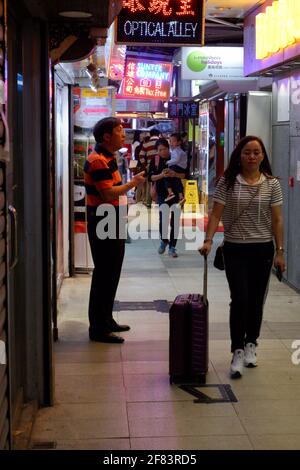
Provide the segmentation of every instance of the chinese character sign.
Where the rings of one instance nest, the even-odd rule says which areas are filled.
[[[198,118],[199,116],[199,104],[195,102],[180,102],[176,101],[176,102],[173,101],[168,103],[168,117],[171,118],[187,118],[185,119],[194,118]]]
[[[123,0],[123,8],[118,16],[117,25],[117,42],[123,44],[137,43],[146,45],[147,44],[159,43],[161,46],[176,45],[200,45],[204,43],[204,21],[205,13],[204,0]]]
[[[147,60],[142,60],[135,58],[128,58],[127,60],[121,94],[125,97],[139,98],[142,99],[167,100],[169,99],[170,91],[170,85],[172,78],[172,64],[168,62],[159,62]]]

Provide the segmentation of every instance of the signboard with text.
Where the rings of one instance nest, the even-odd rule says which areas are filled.
[[[123,0],[123,7],[117,18],[116,42],[122,44],[135,44],[144,45],[159,44],[160,46],[185,45],[202,45],[204,41],[205,0]]]
[[[193,80],[197,79],[206,80],[229,80],[240,79],[244,77],[244,56],[243,47],[193,47],[182,47],[182,79],[186,79]]]
[[[74,125],[83,128],[92,128],[99,119],[100,119],[114,115],[113,104],[114,95],[111,88],[104,88],[95,92],[89,88],[84,88],[74,87],[73,91],[74,105]]]
[[[133,58],[128,58],[126,63],[125,74],[121,90],[121,95],[128,98],[149,99],[168,101],[170,94],[170,86],[172,78],[172,63],[139,59],[135,57]]]
[[[198,118],[199,116],[199,103],[191,102],[175,102],[173,101],[168,103],[168,117],[171,118]]]
[[[299,58],[300,52],[299,15],[299,0],[294,1],[294,11],[290,10],[291,2],[281,2],[280,6],[281,10],[281,16],[279,11],[275,14],[279,4],[271,0],[266,0],[263,4],[245,18],[244,29],[244,68],[245,76],[255,76],[257,73],[267,71],[272,68],[285,63]],[[267,15],[261,24],[262,16]]]

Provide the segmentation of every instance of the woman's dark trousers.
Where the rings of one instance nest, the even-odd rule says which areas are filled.
[[[224,247],[224,255],[226,275],[229,285],[231,297],[230,314],[231,352],[233,352],[237,349],[244,349],[244,345],[251,342],[255,344],[260,334],[264,304],[267,293],[269,280],[274,256],[274,247],[273,242],[261,243],[251,243],[241,244],[225,242]]]

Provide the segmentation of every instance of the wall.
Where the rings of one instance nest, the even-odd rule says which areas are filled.
[[[56,193],[57,227],[57,271],[58,287],[60,287],[64,277],[67,277],[69,273],[69,104],[68,87],[61,85],[56,78],[56,115],[55,119],[56,137]]]
[[[289,284],[296,289],[300,291],[300,267],[299,263],[300,255],[300,214],[299,210],[300,194],[300,150],[300,85],[298,88],[298,83],[300,83],[300,69],[299,71],[284,75],[275,79],[273,86],[273,96],[272,143],[272,163],[273,173],[281,178],[281,183],[284,195],[284,200],[283,211],[285,222],[285,242],[287,265],[287,270],[286,277]],[[293,184],[289,184],[290,178],[293,178]],[[297,166],[298,168],[298,181],[297,178]]]
[[[254,135],[260,137],[263,141],[265,145],[268,155],[271,155],[271,117],[272,94],[267,92],[249,92],[248,96],[247,115],[247,126],[246,135]]]

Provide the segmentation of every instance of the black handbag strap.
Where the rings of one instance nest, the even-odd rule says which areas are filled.
[[[261,187],[262,183],[258,185],[257,189],[251,198],[249,202],[245,208],[241,211],[231,224],[229,230],[228,228],[228,232],[230,232],[233,226],[246,210],[250,207],[252,202],[259,192]]]

